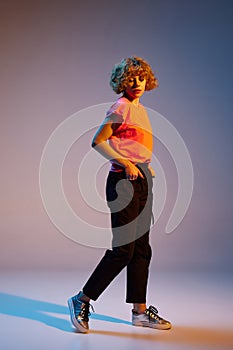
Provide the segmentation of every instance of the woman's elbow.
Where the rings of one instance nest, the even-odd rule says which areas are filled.
[[[100,142],[101,144],[101,140],[97,139],[99,138],[94,137],[92,141],[91,145],[93,148],[96,147]]]
[[[93,149],[96,145],[96,143],[94,139],[93,139],[91,143],[91,146]]]

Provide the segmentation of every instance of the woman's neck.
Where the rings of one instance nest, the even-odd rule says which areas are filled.
[[[124,93],[122,97],[123,97],[129,100],[129,101],[137,106],[139,105],[139,98],[134,98],[129,95],[128,95]]]

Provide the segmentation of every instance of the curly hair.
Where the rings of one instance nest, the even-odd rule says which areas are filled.
[[[131,56],[131,57],[123,59],[121,62],[115,65],[112,71],[110,81],[110,85],[115,93],[116,92],[118,94],[124,91],[128,85],[131,78],[137,76],[141,76],[146,79],[146,83],[145,90],[148,91],[158,87],[158,81],[153,72],[150,66],[146,61],[139,57]]]

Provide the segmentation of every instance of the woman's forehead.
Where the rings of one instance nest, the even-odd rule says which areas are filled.
[[[131,67],[133,68],[129,70],[129,75],[133,77],[138,76],[146,75],[146,73],[144,69],[142,67],[138,66],[136,67]]]

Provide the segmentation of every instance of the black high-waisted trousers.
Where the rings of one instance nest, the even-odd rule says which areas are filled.
[[[146,164],[138,164],[139,169],[143,173],[144,178],[139,177],[135,180],[130,181],[126,179],[125,172],[109,172],[106,185],[106,197],[111,213],[111,219],[113,239],[112,240],[112,249],[106,250],[105,254],[83,288],[83,293],[93,300],[96,300],[123,268],[127,267],[127,288],[126,303],[146,303],[146,295],[149,267],[152,253],[149,241],[149,235],[152,213],[152,203],[153,197],[152,190],[153,182],[151,174]]]

